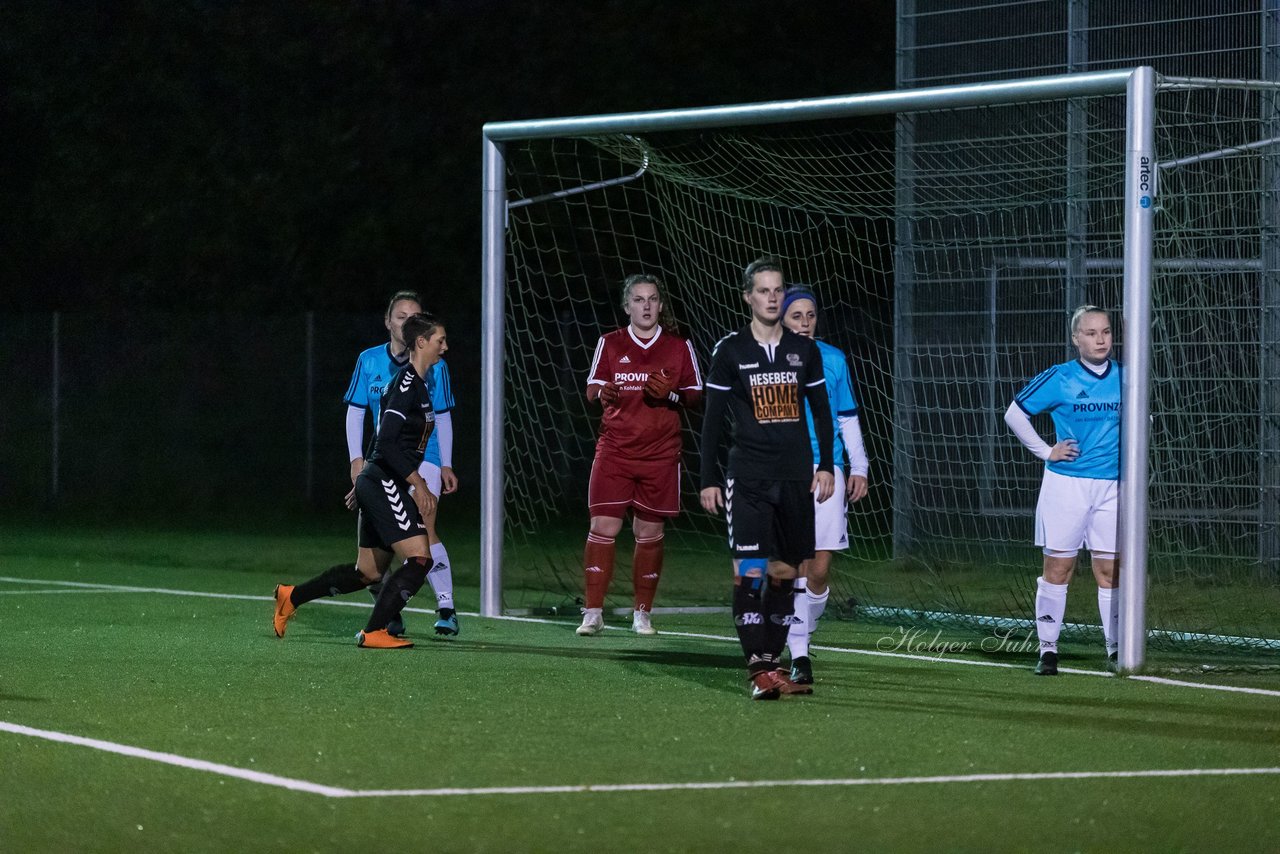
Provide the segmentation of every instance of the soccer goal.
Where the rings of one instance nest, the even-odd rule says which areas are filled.
[[[1041,467],[1008,432],[1001,415],[1016,391],[1039,370],[1070,357],[1067,316],[1085,301],[1116,309],[1118,356],[1125,364],[1121,498],[1121,664],[1141,667],[1147,642],[1280,648],[1280,257],[1280,130],[1273,83],[1160,77],[1151,67],[999,82],[737,106],[486,124],[484,131],[482,612],[491,616],[513,608],[572,608],[579,591],[586,493],[597,422],[582,393],[596,336],[623,324],[617,288],[628,273],[655,272],[666,280],[677,320],[706,367],[714,341],[747,321],[737,286],[742,266],[763,253],[783,258],[791,281],[813,287],[821,304],[819,335],[849,353],[872,467],[870,496],[850,510],[851,547],[833,566],[833,588],[846,613],[893,622],[968,625],[985,631],[1028,627],[1039,554],[1030,541]],[[659,605],[714,606],[727,603],[729,570],[723,523],[698,509],[693,475],[686,475],[686,512],[670,529]],[[1082,594],[1067,615],[1078,634],[1097,632],[1097,617]],[[687,471],[696,471],[696,414],[686,426]],[[620,566],[614,592],[626,593],[627,572]],[[1076,585],[1091,584],[1082,560]]]

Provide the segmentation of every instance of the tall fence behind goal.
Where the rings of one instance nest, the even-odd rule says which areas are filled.
[[[870,496],[850,511],[851,549],[834,563],[834,588],[847,612],[904,625],[939,623],[999,630],[1027,628],[1040,554],[1030,543],[1041,464],[1021,448],[1002,422],[1002,413],[1020,386],[1046,366],[1072,357],[1066,325],[1071,308],[1086,301],[1115,309],[1119,357],[1129,366],[1124,407],[1127,450],[1123,472],[1122,663],[1141,664],[1146,631],[1153,642],[1279,646],[1280,393],[1280,299],[1276,279],[1277,128],[1270,84],[1161,78],[1143,69],[762,105],[486,125],[486,168],[483,608],[571,606],[580,590],[586,487],[599,417],[584,402],[585,377],[597,336],[622,324],[618,284],[630,272],[657,272],[668,284],[677,319],[706,367],[715,341],[748,320],[738,284],[744,264],[765,253],[783,258],[791,282],[812,286],[821,304],[819,336],[849,353],[872,467]],[[668,562],[657,604],[724,605],[730,587],[724,524],[697,508],[695,474],[685,475],[686,513],[668,529]],[[1074,594],[1067,616],[1081,636],[1097,631],[1091,596]],[[686,472],[697,472],[697,414],[686,423]],[[614,593],[627,591],[626,567],[620,567]]]

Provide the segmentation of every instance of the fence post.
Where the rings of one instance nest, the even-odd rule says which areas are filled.
[[[305,314],[305,351],[306,371],[305,394],[305,497],[308,503],[313,502],[314,494],[314,379],[315,374],[314,355],[314,311],[308,310]]]
[[[59,497],[60,446],[60,312],[55,310],[52,314],[51,333],[51,424],[50,432],[51,446],[51,470],[50,493],[51,500],[55,500]]]

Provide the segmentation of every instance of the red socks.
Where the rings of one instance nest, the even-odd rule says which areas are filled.
[[[615,541],[614,537],[605,537],[591,532],[587,539],[584,555],[585,608],[602,608],[605,596],[612,578],[614,569]]]
[[[663,547],[663,535],[649,539],[636,538],[633,565],[633,579],[636,610],[651,611],[662,569],[664,552]]]

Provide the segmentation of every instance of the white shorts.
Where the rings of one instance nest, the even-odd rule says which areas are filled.
[[[441,494],[442,480],[441,467],[425,461],[419,466],[419,473],[423,478],[430,492],[439,499]]]
[[[847,500],[844,474],[840,466],[834,469],[834,492],[827,501],[819,503],[814,496],[815,520],[815,551],[842,551],[848,548]],[[814,468],[815,474],[818,468],[815,464]]]
[[[1115,553],[1117,549],[1118,505],[1118,481],[1065,476],[1046,469],[1036,509],[1036,545],[1056,552],[1077,552],[1082,546],[1094,552]]]

